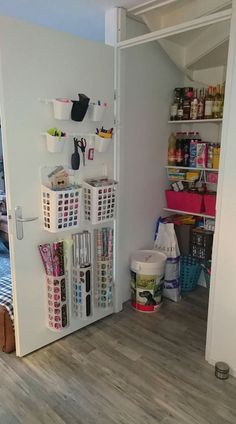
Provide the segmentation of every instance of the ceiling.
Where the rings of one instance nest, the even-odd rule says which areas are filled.
[[[97,41],[104,41],[105,35],[104,33],[105,29],[105,11],[114,7],[122,7],[129,8],[142,3],[142,0],[0,0],[0,15],[16,17],[37,24],[60,30],[74,34],[84,38],[91,39]]]

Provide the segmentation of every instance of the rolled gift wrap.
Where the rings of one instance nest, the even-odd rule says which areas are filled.
[[[53,274],[53,263],[52,258],[51,247],[49,243],[41,245],[38,246],[38,247],[42,260],[45,270],[46,274],[52,276]]]
[[[53,275],[56,276],[63,276],[64,274],[64,254],[63,243],[62,241],[60,242],[54,242],[52,246],[53,262]]]

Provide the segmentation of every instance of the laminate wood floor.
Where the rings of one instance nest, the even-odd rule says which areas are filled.
[[[199,288],[194,292],[186,296],[179,305],[167,301],[158,313],[150,315],[138,313],[126,305],[124,310],[22,359],[0,353],[0,424],[155,424],[236,424],[236,379],[231,378],[225,382],[215,379],[214,369],[205,362],[204,357],[207,310],[207,289]]]

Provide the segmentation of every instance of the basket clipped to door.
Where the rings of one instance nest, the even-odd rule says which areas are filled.
[[[97,224],[101,222],[108,222],[114,219],[116,214],[117,192],[117,185],[116,181],[110,179],[106,178],[89,179],[85,180],[83,184],[84,196],[84,206],[85,220],[89,221],[93,224]]]
[[[198,261],[194,258],[190,256],[181,256],[180,261],[180,277],[181,291],[184,292],[189,292],[193,290],[197,285],[200,275],[202,268],[200,262]]]

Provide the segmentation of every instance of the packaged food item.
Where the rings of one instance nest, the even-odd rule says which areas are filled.
[[[207,163],[207,144],[205,143],[197,143],[196,154],[196,167],[199,168],[205,168]]]
[[[207,176],[207,182],[211,184],[217,184],[218,182],[218,173],[216,172],[209,172]]]
[[[214,147],[212,143],[210,144],[208,144],[208,148],[207,163],[207,168],[211,169],[212,167],[213,169],[213,155]]]
[[[168,140],[168,165],[170,166],[174,166],[176,163],[176,138],[174,134],[175,133],[171,133]]]
[[[213,168],[215,169],[219,169],[220,152],[220,146],[218,145],[214,145],[213,152]]]
[[[193,172],[187,172],[186,175],[186,180],[189,182],[194,182],[199,179],[200,175],[200,172],[196,171],[191,171]]]
[[[197,141],[196,141],[193,139],[191,139],[190,144],[190,153],[189,166],[195,168],[196,166],[197,149]]]

